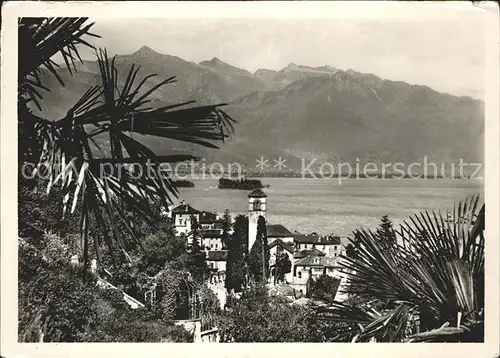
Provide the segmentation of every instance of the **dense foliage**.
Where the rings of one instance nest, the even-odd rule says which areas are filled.
[[[329,340],[334,328],[333,324],[319,320],[315,311],[311,308],[295,305],[280,297],[269,296],[266,287],[259,284],[251,286],[243,292],[240,298],[229,301],[226,311],[220,319],[219,326],[222,342],[320,342]]]
[[[312,278],[309,284],[308,297],[316,299],[327,302],[334,302],[340,283],[340,279],[324,274],[323,274],[316,279]]]
[[[81,264],[73,265],[69,259],[72,249],[57,235],[47,233],[40,244],[30,240],[19,239],[19,340],[23,342],[44,341],[48,342],[115,341],[176,341],[187,342],[192,340],[190,334],[183,329],[165,321],[156,319],[145,309],[132,310],[125,302],[120,291],[100,288],[96,284],[95,276],[87,274],[84,280]]]

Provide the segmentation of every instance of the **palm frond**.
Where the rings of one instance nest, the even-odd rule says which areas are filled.
[[[18,76],[20,97],[27,103],[32,101],[40,111],[41,107],[39,100],[43,97],[40,90],[49,90],[41,81],[40,76],[45,70],[54,76],[59,83],[64,86],[64,82],[57,70],[60,66],[52,58],[59,53],[66,66],[71,76],[76,70],[76,64],[77,59],[82,63],[77,46],[94,47],[84,38],[89,37],[99,37],[90,31],[94,23],[88,23],[88,18],[20,18],[18,22],[19,44],[18,53],[19,57]]]
[[[93,246],[99,259],[98,248],[104,244],[112,255],[118,249],[127,256],[125,237],[116,224],[120,223],[132,239],[141,244],[127,216],[127,211],[134,211],[154,228],[160,219],[152,209],[152,205],[167,207],[171,204],[178,193],[167,172],[161,169],[163,164],[199,159],[191,155],[157,155],[151,147],[135,139],[133,133],[174,139],[216,148],[215,143],[223,141],[232,133],[234,120],[221,111],[218,105],[182,108],[193,103],[169,104],[156,109],[145,107],[152,93],[162,86],[172,83],[173,76],[147,89],[147,81],[151,76],[138,80],[139,68],[132,66],[126,75],[124,85],[120,87],[119,77],[114,58],[110,59],[104,49],[97,53],[102,84],[88,89],[63,118],[53,122],[34,116],[29,117],[40,146],[38,169],[48,168],[47,192],[55,185],[61,185],[63,213],[73,213],[80,204],[82,213],[81,228],[85,265],[88,258],[88,251]],[[95,139],[99,135],[107,135],[109,147]],[[54,26],[72,29],[71,23],[58,22]],[[90,223],[98,225],[94,230],[90,230]],[[107,222],[112,223],[110,230],[105,226]],[[95,153],[96,146],[103,155]]]
[[[344,288],[345,293],[358,297],[366,301],[375,299],[398,307],[389,315],[385,314],[375,319],[358,334],[358,340],[363,340],[368,335],[380,340],[391,339],[402,340],[401,332],[410,312],[416,311],[420,313],[421,326],[438,328],[446,322],[459,325],[461,317],[476,319],[484,306],[484,205],[480,205],[478,196],[472,196],[461,202],[445,218],[440,212],[425,212],[417,214],[401,224],[401,228],[397,232],[399,243],[389,243],[382,238],[380,233],[360,230],[355,233],[355,241],[356,257],[344,257],[339,261],[340,271],[347,275],[348,283]],[[366,312],[338,306],[331,308],[330,317],[343,317],[345,322],[360,323],[360,317],[367,318]],[[399,328],[395,331],[384,329],[378,324],[382,321],[394,323]]]

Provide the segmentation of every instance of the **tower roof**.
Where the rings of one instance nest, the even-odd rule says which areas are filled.
[[[267,196],[261,189],[257,188],[258,189],[255,189],[249,194],[248,195],[249,198],[266,198]]]

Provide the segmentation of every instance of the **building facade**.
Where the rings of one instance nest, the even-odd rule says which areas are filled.
[[[192,232],[193,217],[199,222],[200,216],[200,212],[187,204],[183,201],[181,204],[171,210],[171,218],[173,221],[175,228],[175,235],[179,236],[182,235],[188,235]]]
[[[295,251],[298,252],[305,250],[309,250],[316,249],[322,252],[327,256],[332,257],[336,257],[341,255],[345,255],[346,243],[345,238],[341,238],[337,236],[320,236],[316,234],[299,234],[294,236],[294,241]]]
[[[326,275],[340,279],[340,275],[337,269],[337,259],[334,257],[327,256],[322,252],[318,250],[310,253],[308,256],[298,259],[294,265],[292,287],[303,294],[307,294],[307,284],[310,278],[316,279],[322,275]]]

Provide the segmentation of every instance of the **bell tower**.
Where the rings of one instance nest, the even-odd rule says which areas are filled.
[[[248,251],[250,251],[256,239],[257,231],[257,225],[259,216],[263,216],[267,222],[267,195],[260,189],[255,189],[248,195],[249,201],[248,210],[249,214],[248,237]]]

